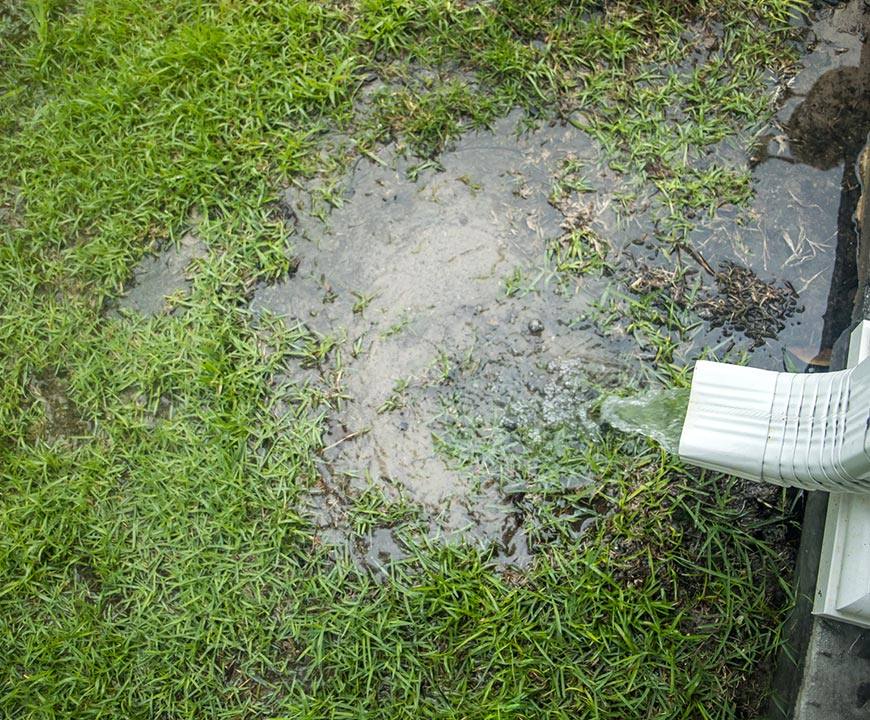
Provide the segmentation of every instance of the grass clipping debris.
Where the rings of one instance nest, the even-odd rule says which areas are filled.
[[[785,326],[785,321],[798,311],[798,294],[790,283],[780,286],[762,280],[748,268],[730,262],[724,264],[715,274],[717,294],[699,301],[697,305],[699,315],[713,325],[722,327],[729,331],[740,331],[757,344],[761,344],[765,338],[774,338]]]

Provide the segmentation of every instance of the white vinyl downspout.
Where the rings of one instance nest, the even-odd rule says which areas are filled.
[[[695,366],[688,409],[679,445],[680,457],[693,464],[753,480],[761,480],[781,485],[836,492],[870,492],[870,362],[863,362],[845,370],[821,374],[784,373],[700,360]]]
[[[679,455],[689,463],[756,481],[830,492],[825,534],[814,612],[870,628],[870,359],[870,322],[864,321],[851,333],[849,359],[845,370],[823,374],[780,373],[721,363],[699,361],[695,368],[687,414],[680,440]]]

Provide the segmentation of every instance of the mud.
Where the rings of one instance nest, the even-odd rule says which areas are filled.
[[[29,394],[38,406],[37,418],[28,431],[33,440],[37,438],[48,443],[75,444],[90,434],[91,427],[69,395],[69,387],[66,378],[47,370],[32,378],[28,385]]]
[[[118,303],[118,309],[132,311],[145,316],[152,316],[171,311],[172,307],[171,302],[172,298],[186,293],[190,286],[189,272],[191,264],[194,260],[205,256],[207,251],[205,245],[192,233],[185,233],[176,244],[171,245],[160,254],[146,256],[134,270],[133,277]]]

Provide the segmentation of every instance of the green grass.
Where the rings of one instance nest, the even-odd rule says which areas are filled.
[[[0,9],[0,672],[0,709],[7,717],[144,718],[285,718],[733,717],[756,710],[787,599],[780,582],[789,560],[765,533],[783,520],[743,517],[729,480],[692,474],[650,448],[625,447],[612,438],[566,457],[600,481],[600,491],[560,498],[566,514],[593,503],[611,513],[582,543],[566,530],[545,538],[528,572],[501,573],[489,563],[487,549],[417,541],[383,583],[319,543],[299,496],[315,479],[325,414],[341,400],[338,340],[268,319],[255,323],[247,304],[255,287],[293,268],[293,249],[274,199],[282,186],[316,177],[326,204],[340,201],[331,189],[350,161],[390,139],[431,167],[449,141],[518,105],[533,115],[578,120],[606,147],[614,167],[652,176],[667,202],[668,243],[681,241],[686,209],[715,209],[716,197],[745,197],[745,180],[722,169],[686,174],[698,149],[758,122],[771,108],[761,71],[791,64],[789,16],[797,0],[678,3],[593,3],[426,0],[209,2],[101,0],[14,0]],[[209,250],[193,267],[191,293],[175,300],[175,313],[149,319],[106,312],[145,253],[173,242],[192,229]],[[723,24],[723,58],[690,70],[666,70],[680,56],[683,30],[696,20]],[[77,418],[75,437],[59,429],[37,387],[46,377],[63,390]],[[357,504],[358,530],[401,523],[404,512],[364,497]],[[322,388],[295,379],[311,367],[331,378]],[[550,450],[539,449],[538,467],[554,463]],[[373,76],[387,86],[363,98]]]

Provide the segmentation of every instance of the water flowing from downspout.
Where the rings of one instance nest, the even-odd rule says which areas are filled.
[[[630,397],[622,397],[612,396],[605,399],[601,411],[602,420],[616,429],[629,434],[636,434],[652,438],[670,453],[677,453],[688,405],[690,392],[689,388],[655,388]]]

